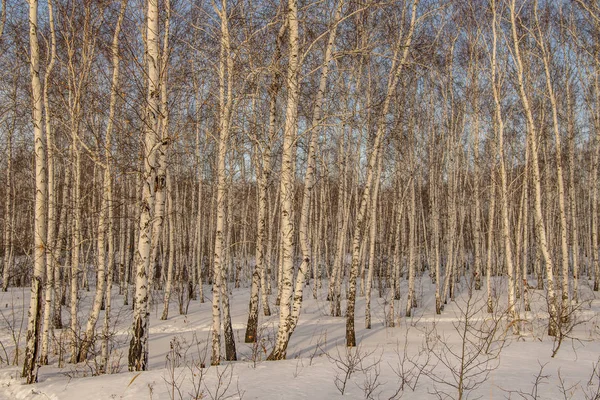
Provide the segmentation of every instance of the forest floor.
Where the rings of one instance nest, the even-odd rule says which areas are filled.
[[[97,375],[98,368],[92,357],[87,363],[58,365],[58,355],[51,354],[51,365],[40,367],[38,384],[25,385],[20,377],[21,367],[7,366],[6,359],[13,360],[17,346],[23,359],[29,289],[15,288],[0,294],[0,399],[242,399],[332,399],[336,398],[409,399],[444,398],[529,399],[600,399],[600,295],[591,291],[588,280],[580,280],[580,301],[567,322],[559,324],[563,339],[556,355],[551,357],[560,341],[547,335],[548,316],[544,290],[530,290],[532,311],[524,312],[521,305],[517,306],[517,322],[506,317],[505,283],[494,277],[495,313],[487,314],[485,283],[481,291],[469,290],[467,283],[457,284],[455,301],[448,303],[440,316],[435,314],[434,286],[426,275],[417,281],[417,307],[410,318],[405,317],[406,287],[402,288],[403,300],[395,302],[396,327],[387,326],[385,317],[389,312],[389,301],[379,298],[376,284],[373,291],[372,330],[364,329],[365,297],[357,296],[356,332],[358,348],[345,348],[345,317],[330,317],[326,281],[317,300],[313,300],[311,287],[306,288],[299,324],[290,341],[287,361],[264,361],[274,343],[278,325],[277,307],[273,305],[276,293],[270,296],[272,317],[260,317],[260,330],[256,344],[244,344],[249,294],[249,288],[233,289],[230,297],[238,360],[210,367],[211,290],[205,286],[206,303],[191,301],[187,315],[179,315],[177,300],[173,295],[168,321],[159,320],[162,309],[161,295],[156,293],[157,304],[152,308],[149,341],[149,372],[127,372],[128,333],[132,315],[131,306],[124,306],[116,288],[113,297],[111,374]],[[81,291],[80,319],[86,323],[94,288],[89,292]],[[68,348],[68,333],[57,330],[52,348]],[[63,309],[63,323],[68,323],[68,309]],[[101,332],[102,314],[97,327]]]

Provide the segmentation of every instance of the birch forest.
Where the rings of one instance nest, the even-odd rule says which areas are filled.
[[[0,349],[0,363],[17,363],[25,383],[37,383],[39,370],[50,363],[62,367],[95,361],[98,374],[110,373],[119,330],[124,364],[129,371],[149,371],[153,324],[201,310],[209,317],[206,368],[241,360],[241,346],[254,343],[265,360],[285,360],[303,320],[303,303],[319,300],[322,314],[344,325],[343,346],[354,349],[378,326],[401,331],[430,303],[433,318],[443,318],[458,297],[467,293],[482,299],[482,315],[497,315],[505,335],[517,339],[527,332],[533,303],[540,305],[544,339],[556,342],[568,337],[583,306],[599,298],[600,92],[600,0],[285,0],[280,2],[233,0],[2,0],[0,22],[0,236],[1,290],[23,294],[22,336],[13,353]],[[263,322],[268,318],[274,327],[272,341],[261,340]],[[244,303],[244,315],[233,312],[235,301]]]

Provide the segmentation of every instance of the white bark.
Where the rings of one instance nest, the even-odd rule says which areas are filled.
[[[548,248],[545,223],[542,213],[542,198],[537,146],[537,133],[529,100],[525,85],[524,69],[520,52],[519,38],[517,32],[517,26],[515,0],[511,0],[509,7],[510,11],[514,57],[515,62],[517,69],[517,73],[519,94],[525,113],[527,125],[527,138],[531,153],[531,167],[533,175],[533,180],[535,197],[534,201],[535,211],[535,222],[538,244],[546,265],[547,282],[549,318],[548,336],[556,336],[557,314],[555,300],[554,288],[553,261]]]
[[[494,169],[495,171],[495,162],[491,170],[491,184],[489,197],[490,201],[488,219],[487,246],[486,269],[486,278],[487,300],[487,313],[494,313],[494,301],[492,289],[492,264],[494,236],[495,208],[496,200],[496,183]]]
[[[157,164],[154,188],[154,214],[152,222],[151,254],[150,261],[150,267],[148,280],[150,290],[154,290],[154,281],[156,274],[159,247],[161,240],[165,215],[167,155],[168,147],[170,142],[169,133],[169,124],[168,93],[167,89],[168,81],[168,65],[170,25],[170,0],[164,0],[164,12],[165,14],[162,51],[159,55],[160,65],[160,84],[160,103],[158,127],[159,131],[157,139],[161,141],[157,148],[157,154],[156,158]]]
[[[308,163],[304,181],[304,189],[301,210],[299,233],[302,255],[302,261],[297,273],[293,297],[293,302],[291,310],[291,318],[288,327],[287,338],[288,342],[297,325],[301,308],[303,294],[303,290],[306,279],[306,275],[310,268],[312,251],[309,236],[309,229],[310,207],[315,180],[317,133],[321,125],[322,109],[325,93],[329,68],[332,58],[338,23],[344,3],[344,0],[339,0],[333,19],[333,25],[330,30],[318,87],[311,123],[309,130],[309,140]]]
[[[571,239],[572,253],[573,275],[573,300],[576,304],[579,300],[578,292],[579,266],[579,249],[578,226],[577,213],[575,175],[575,137],[576,133],[575,124],[575,114],[573,96],[571,92],[570,78],[567,74],[566,92],[567,102],[567,122],[568,144],[569,181],[569,196],[571,224]]]
[[[166,320],[168,317],[169,306],[171,293],[173,272],[175,256],[175,236],[174,215],[171,176],[168,169],[166,173],[167,197],[167,210],[169,242],[168,241],[169,249],[167,275],[166,286],[165,284],[163,303],[163,311],[161,316],[161,320]]]
[[[48,0],[48,14],[51,36],[51,41],[50,60],[44,77],[43,98],[45,113],[46,143],[47,148],[48,188],[47,198],[48,202],[47,212],[46,267],[45,295],[42,331],[42,338],[40,360],[41,365],[48,365],[48,353],[50,333],[50,320],[54,298],[54,280],[56,277],[55,270],[58,268],[57,263],[59,255],[59,250],[55,239],[56,219],[56,197],[54,159],[54,133],[50,121],[50,117],[51,113],[48,98],[48,81],[56,60],[56,40],[54,26],[53,8],[52,1]]]
[[[365,307],[365,325],[366,329],[371,329],[371,301],[372,283],[375,264],[375,246],[377,229],[377,201],[380,183],[380,178],[382,170],[383,161],[383,157],[379,156],[377,164],[377,169],[374,189],[371,201],[370,214],[370,228],[369,237],[370,241],[369,246],[369,259],[365,293],[366,300]]]
[[[551,106],[553,127],[555,142],[556,172],[557,176],[560,230],[561,260],[561,270],[562,274],[561,287],[561,318],[565,323],[568,319],[569,309],[569,261],[568,236],[567,216],[562,161],[561,136],[558,118],[558,110],[556,97],[552,82],[552,77],[550,67],[550,55],[546,45],[546,41],[542,32],[538,14],[538,1],[535,0],[534,11],[538,34],[538,41],[542,54],[542,59],[544,67],[546,85]]]
[[[34,244],[34,266],[31,284],[31,297],[28,315],[28,324],[26,338],[26,347],[22,375],[29,385],[37,381],[38,358],[42,304],[42,282],[44,277],[46,257],[45,243],[47,234],[46,229],[46,192],[47,188],[46,165],[46,151],[44,143],[42,112],[42,92],[40,78],[39,52],[37,23],[38,5],[37,0],[29,0],[29,33],[30,55],[30,71],[32,90],[32,117],[34,136],[36,191],[35,197]]]
[[[4,239],[3,279],[2,282],[2,291],[7,292],[12,270],[12,257],[11,259],[13,236],[13,231],[11,221],[14,213],[11,212],[12,196],[12,151],[13,129],[9,129],[7,133],[7,146],[6,153],[7,165],[5,187],[5,204],[4,233],[3,231]]]
[[[112,58],[112,74],[109,112],[105,134],[103,176],[102,196],[98,222],[98,264],[96,290],[90,315],[79,352],[78,361],[82,362],[86,360],[89,349],[93,344],[95,328],[103,302],[103,298],[106,290],[105,331],[110,319],[110,289],[112,285],[112,274],[114,261],[113,220],[112,187],[112,173],[111,169],[112,157],[112,140],[116,103],[118,98],[119,82],[119,36],[127,1],[123,0],[115,29],[111,48]],[[106,247],[108,243],[108,279],[106,279]],[[104,332],[105,339],[108,332]]]
[[[152,222],[154,174],[156,169],[156,161],[155,147],[157,143],[160,106],[159,49],[159,21],[158,0],[147,0],[146,43],[147,83],[146,116],[144,138],[144,165],[142,195],[140,206],[139,234],[135,259],[135,298],[133,320],[133,334],[130,344],[128,362],[130,371],[143,371],[147,369],[148,363],[149,299],[148,276],[150,264],[151,236],[151,226]]]
[[[294,190],[294,177],[293,172],[296,159],[295,152],[298,126],[297,115],[298,111],[299,89],[298,73],[300,68],[299,61],[299,40],[298,31],[297,0],[288,0],[287,7],[287,17],[289,45],[289,61],[286,80],[287,88],[287,98],[282,155],[282,161],[280,185],[280,206],[281,268],[282,274],[279,280],[281,285],[280,311],[279,326],[275,345],[268,359],[273,360],[285,359],[287,346],[289,339],[291,316],[291,303],[294,267],[293,263],[294,251],[294,227],[292,215]]]
[[[510,234],[511,230],[509,218],[508,199],[508,182],[504,152],[504,122],[502,114],[502,109],[500,97],[501,85],[498,80],[496,71],[498,66],[497,59],[497,15],[495,1],[492,0],[493,14],[493,18],[492,27],[493,37],[491,69],[491,79],[492,89],[494,97],[495,111],[494,125],[497,138],[497,147],[500,164],[500,173],[501,179],[500,194],[500,198],[502,221],[502,235],[504,243],[504,260],[507,268],[508,284],[508,306],[507,310],[510,317],[514,322],[517,318],[514,306],[515,300],[515,295],[514,290],[515,286],[514,267],[512,249],[512,244]],[[517,333],[518,324],[512,324],[514,333]]]
[[[213,295],[212,314],[213,318],[212,335],[212,352],[211,365],[219,365],[221,358],[220,344],[221,320],[221,302],[228,302],[228,295],[226,281],[227,277],[226,270],[227,249],[225,248],[224,237],[226,225],[226,192],[227,188],[226,159],[229,137],[229,123],[232,104],[232,88],[231,75],[233,67],[233,60],[231,55],[228,25],[227,5],[226,0],[222,0],[220,9],[216,11],[220,17],[221,33],[221,43],[219,67],[219,133],[217,163],[217,185],[216,218],[213,271]],[[231,321],[227,322],[228,315],[224,315],[226,334]]]
[[[408,293],[405,316],[410,318],[412,314],[412,308],[416,307],[417,305],[415,294],[415,275],[416,271],[415,256],[416,215],[415,186],[415,171],[413,166],[411,164],[410,191],[410,211],[408,215],[409,222],[408,245],[409,254],[408,259]]]
[[[355,226],[352,243],[352,260],[349,281],[347,306],[346,317],[346,345],[349,347],[356,347],[356,342],[354,324],[354,316],[356,292],[356,281],[358,273],[359,264],[360,248],[363,232],[363,228],[367,205],[371,196],[371,188],[374,179],[376,163],[383,138],[386,129],[389,106],[404,66],[408,59],[409,49],[411,44],[416,23],[416,10],[419,0],[415,0],[412,4],[411,9],[410,23],[407,34],[404,41],[398,41],[398,46],[394,52],[395,56],[393,60],[387,85],[387,89],[379,119],[377,123],[377,130],[372,150],[367,168],[367,175],[363,194],[358,211]],[[400,59],[396,57],[401,54]]]

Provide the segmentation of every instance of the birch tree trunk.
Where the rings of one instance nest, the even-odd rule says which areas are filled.
[[[577,207],[576,202],[577,198],[576,194],[575,175],[575,137],[576,133],[575,124],[575,113],[573,96],[571,90],[570,77],[567,73],[566,81],[567,115],[568,151],[569,175],[569,196],[571,224],[571,239],[573,274],[573,301],[578,304],[579,298],[578,293],[579,289],[578,285],[579,273],[579,245],[578,230]]]
[[[77,33],[74,27],[66,46],[67,55],[68,89],[69,128],[71,139],[71,158],[73,173],[72,202],[73,212],[71,234],[71,280],[70,307],[71,319],[70,323],[71,335],[71,352],[70,361],[76,364],[78,357],[79,336],[78,309],[78,281],[81,273],[82,283],[85,288],[89,290],[87,274],[86,254],[81,261],[83,248],[82,243],[84,225],[82,219],[82,186],[81,182],[82,166],[81,147],[85,148],[93,160],[97,161],[93,153],[84,143],[79,133],[82,117],[82,100],[84,96],[83,90],[88,80],[93,59],[94,45],[95,38],[92,31],[92,14],[89,9],[90,5],[86,4],[86,10],[83,21],[82,44],[76,43],[75,37]],[[91,251],[93,245],[88,245],[87,252]],[[94,165],[93,180],[96,177]],[[80,271],[80,264],[83,264],[83,270]],[[95,197],[91,197],[93,202]]]
[[[167,209],[169,250],[168,260],[167,277],[164,293],[163,306],[163,311],[161,316],[161,320],[166,320],[168,317],[169,306],[171,293],[175,255],[175,233],[172,188],[171,178],[168,170],[166,171],[167,199]]]
[[[153,192],[154,181],[153,177],[156,170],[156,157],[155,148],[157,144],[160,107],[159,46],[159,19],[158,0],[148,0],[147,5],[146,34],[147,93],[146,101],[144,143],[144,164],[142,196],[139,208],[139,234],[134,263],[136,276],[135,283],[135,299],[132,329],[133,333],[129,348],[128,365],[130,371],[145,371],[148,367],[148,333],[149,329],[148,278],[150,263],[152,213],[154,203]]]
[[[560,230],[560,241],[562,261],[561,269],[562,273],[561,286],[561,320],[567,323],[569,312],[569,258],[568,237],[567,214],[565,200],[565,192],[563,174],[562,161],[561,136],[558,118],[558,111],[557,102],[553,86],[550,65],[550,56],[546,47],[547,44],[541,29],[538,13],[538,1],[535,0],[534,11],[539,41],[538,42],[542,53],[542,59],[544,67],[546,84],[552,112],[552,123],[555,140],[556,174],[557,174],[559,210]]]
[[[32,90],[32,118],[34,134],[36,192],[35,196],[34,245],[33,257],[34,265],[31,286],[31,297],[28,315],[28,321],[26,339],[26,347],[22,375],[26,380],[27,384],[37,382],[38,360],[42,303],[42,282],[44,278],[46,255],[46,205],[47,201],[46,194],[47,187],[46,150],[44,145],[42,111],[42,93],[40,77],[38,34],[38,0],[29,0],[29,34],[30,56],[30,70]]]
[[[312,121],[309,130],[309,140],[308,163],[304,181],[304,189],[301,210],[299,233],[302,255],[302,260],[296,278],[293,297],[290,320],[287,329],[287,342],[283,348],[283,353],[285,354],[289,340],[297,325],[301,308],[303,296],[303,290],[306,279],[306,275],[310,268],[312,251],[310,243],[309,230],[310,206],[315,180],[317,134],[321,124],[322,105],[324,100],[330,61],[331,62],[337,29],[338,24],[343,6],[345,0],[339,0],[333,19],[333,25],[330,29],[329,36],[320,77],[319,86],[316,97],[313,112]],[[294,116],[294,121],[298,117]]]
[[[232,88],[231,75],[233,67],[233,60],[230,53],[230,46],[228,26],[227,4],[226,0],[222,0],[220,10],[215,10],[220,17],[221,33],[219,68],[219,133],[217,163],[217,175],[216,218],[213,271],[213,288],[212,315],[213,319],[212,334],[212,352],[211,365],[219,365],[221,358],[221,343],[220,339],[221,325],[221,302],[226,300],[228,296],[226,282],[227,276],[226,272],[227,258],[224,240],[226,211],[226,189],[227,184],[226,157],[228,149],[229,131],[229,120],[232,103]],[[227,321],[225,321],[225,329],[228,330]]]
[[[111,48],[113,72],[112,76],[108,118],[106,126],[104,151],[105,155],[103,169],[104,167],[101,205],[98,220],[98,266],[96,288],[92,309],[82,341],[78,357],[78,363],[86,360],[89,349],[94,340],[94,332],[101,308],[106,287],[106,298],[104,335],[106,339],[110,315],[110,290],[112,284],[114,257],[113,225],[112,172],[111,168],[112,158],[112,140],[116,103],[118,98],[119,82],[119,35],[127,4],[127,0],[122,0],[119,15],[116,25]],[[108,279],[105,279],[106,273],[106,246],[108,242]],[[102,365],[106,365],[105,361]]]
[[[69,248],[65,244],[68,240],[69,234],[68,229],[70,225],[67,210],[69,202],[70,187],[72,181],[71,168],[66,168],[64,174],[63,187],[61,196],[62,198],[62,205],[59,220],[59,228],[56,242],[57,246],[56,251],[59,255],[56,260],[56,264],[54,281],[55,285],[54,289],[55,295],[53,318],[53,325],[54,329],[63,329],[62,318],[62,305],[64,305],[66,300],[66,286],[67,272],[66,267],[69,261],[68,250],[61,265],[58,261],[63,248]],[[61,275],[61,270],[64,271]]]
[[[475,290],[481,290],[482,262],[482,249],[481,216],[480,171],[480,114],[481,110],[479,106],[479,74],[477,58],[476,55],[471,61],[473,65],[472,72],[472,78],[474,90],[472,101],[473,121],[472,137],[473,149],[473,185],[474,211],[473,234],[474,250],[474,260]],[[473,48],[473,52],[477,51]]]
[[[375,242],[377,223],[377,201],[380,183],[380,178],[382,170],[383,158],[380,156],[377,163],[377,168],[375,184],[372,197],[370,211],[370,241],[368,274],[366,284],[366,291],[365,295],[366,299],[365,308],[365,329],[371,329],[371,295],[373,275],[374,271],[375,247]]]
[[[196,157],[198,164],[197,169],[198,181],[198,185],[196,209],[196,241],[195,245],[196,257],[195,261],[196,265],[197,283],[198,281],[200,304],[205,302],[204,296],[202,270],[204,254],[203,253],[203,240],[202,219],[203,183],[203,178],[202,168],[200,165],[200,124],[197,120],[196,125]],[[195,88],[196,97],[196,101],[199,101],[198,88]],[[170,216],[172,222],[173,222],[172,216]],[[194,81],[197,86],[196,80]]]
[[[72,133],[71,155],[73,162],[73,183],[71,195],[73,210],[71,234],[71,266],[70,301],[70,315],[71,343],[71,362],[75,363],[77,358],[78,338],[78,318],[77,314],[79,269],[81,250],[80,241],[81,243],[81,203],[80,198],[81,176],[80,170],[81,160],[76,128],[71,127]]]
[[[491,71],[492,89],[494,97],[495,111],[494,123],[496,132],[497,142],[497,147],[500,164],[501,185],[500,192],[502,223],[502,235],[504,243],[504,260],[507,268],[508,284],[508,306],[507,311],[513,322],[517,319],[516,312],[514,307],[515,299],[515,295],[514,291],[515,285],[514,268],[511,237],[510,236],[511,230],[509,218],[508,201],[508,182],[504,152],[504,123],[500,98],[501,85],[497,78],[496,70],[498,65],[497,60],[497,18],[496,5],[494,0],[492,0],[493,16],[492,28],[493,36]],[[517,333],[518,324],[512,324],[514,333]]]
[[[268,299],[268,291],[265,265],[271,262],[270,257],[266,253],[265,244],[268,240],[267,235],[268,186],[271,168],[271,148],[276,135],[277,97],[281,84],[278,64],[281,57],[281,49],[286,31],[287,23],[283,22],[277,37],[275,53],[270,66],[272,70],[271,75],[271,82],[269,88],[269,118],[267,136],[262,143],[257,137],[255,149],[256,157],[258,187],[257,200],[258,205],[256,247],[256,263],[252,281],[247,327],[245,335],[245,343],[255,342],[257,338],[259,300],[259,291],[262,295],[263,312],[266,317],[271,315]]]
[[[348,195],[348,158],[346,154],[345,129],[343,127],[338,148],[338,169],[341,176],[338,194],[337,210],[336,225],[337,229],[336,238],[336,248],[332,273],[330,280],[329,295],[331,310],[331,315],[337,317],[341,316],[341,284],[344,261],[346,237],[348,226],[348,219],[349,208],[347,199]]]
[[[408,292],[405,316],[410,318],[412,314],[412,308],[416,307],[417,303],[415,295],[415,276],[416,272],[415,259],[415,239],[416,231],[415,227],[416,221],[415,181],[415,171],[411,165],[410,190],[410,211],[408,215],[409,225],[408,249],[409,253],[408,258]]]
[[[600,165],[600,115],[597,114],[600,113],[600,73],[596,66],[594,80],[594,89],[597,111],[594,119],[596,132],[595,139],[595,146],[591,170],[592,178],[592,184],[590,188],[591,196],[590,194],[591,208],[591,258],[592,264],[587,276],[591,279],[593,271],[594,282],[592,290],[597,291],[600,289],[600,266],[598,242],[598,195],[600,188],[600,180],[598,176]]]
[[[365,186],[356,219],[352,244],[352,260],[350,272],[346,316],[346,345],[349,347],[356,347],[356,342],[354,324],[354,317],[356,293],[356,281],[358,274],[361,240],[362,240],[364,220],[368,203],[371,196],[371,187],[374,179],[376,164],[386,127],[387,116],[391,99],[396,88],[403,68],[408,58],[409,50],[411,44],[416,22],[416,10],[419,0],[414,0],[411,7],[410,23],[406,37],[404,41],[398,41],[398,46],[395,50],[393,60],[387,85],[387,89],[382,108],[377,125],[377,129],[372,151],[367,168],[367,174]],[[400,59],[395,58],[401,53]]]
[[[48,65],[45,72],[43,90],[43,100],[45,112],[45,116],[48,180],[47,186],[48,190],[47,197],[48,204],[47,215],[46,263],[46,275],[44,301],[40,363],[42,365],[48,365],[48,352],[50,337],[50,322],[52,311],[52,304],[54,300],[54,287],[55,271],[58,267],[57,262],[59,254],[55,238],[56,226],[56,189],[55,185],[54,150],[54,133],[50,121],[51,112],[48,99],[48,94],[49,78],[54,66],[56,59],[56,38],[54,24],[53,6],[51,0],[48,0],[48,20],[51,38],[50,45],[50,57]]]
[[[531,167],[533,174],[533,180],[535,196],[535,224],[539,248],[545,261],[546,267],[549,319],[548,336],[556,336],[557,315],[554,290],[553,261],[549,252],[547,242],[545,222],[542,213],[541,185],[537,147],[537,134],[528,96],[525,89],[525,85],[524,70],[521,58],[519,40],[517,32],[517,28],[515,0],[512,0],[509,6],[511,23],[514,52],[514,59],[517,69],[517,73],[519,94],[525,113],[527,125],[527,133],[528,143],[531,153]]]
[[[297,5],[297,0],[288,0],[287,7],[287,17],[289,58],[286,82],[287,88],[287,97],[282,154],[282,162],[280,184],[280,200],[281,276],[279,280],[281,287],[279,326],[275,345],[267,360],[278,360],[285,359],[287,346],[289,341],[291,317],[291,300],[293,288],[294,266],[294,223],[292,215],[294,192],[294,167],[296,159],[295,148],[295,142],[297,138],[298,123],[297,119],[299,94],[299,86],[298,75],[300,68]]]
[[[166,185],[167,153],[170,141],[169,134],[169,128],[168,91],[167,92],[168,78],[169,48],[170,22],[170,0],[164,0],[164,10],[165,16],[163,38],[163,47],[162,51],[159,55],[160,70],[159,74],[160,100],[158,123],[160,145],[156,148],[157,154],[156,158],[157,164],[154,188],[154,214],[152,222],[152,228],[151,249],[149,281],[148,285],[150,290],[154,290],[154,282],[156,275],[159,248],[165,215],[165,205],[166,197],[165,193]]]
[[[441,262],[440,257],[440,248],[439,205],[439,184],[436,151],[436,146],[437,138],[434,122],[429,133],[428,155],[429,153],[429,205],[431,212],[431,240],[433,249],[432,254],[435,284],[435,309],[437,315],[441,314],[442,305],[440,289],[441,275],[440,266]],[[433,110],[434,105],[432,100],[430,100],[429,110]]]
[[[495,211],[496,197],[496,181],[494,175],[495,165],[492,165],[491,172],[490,171],[491,179],[490,196],[489,194],[490,201],[488,219],[488,227],[486,267],[486,278],[487,300],[487,313],[494,313],[494,301],[492,289],[492,260],[493,254],[494,232]]]
[[[11,222],[14,214],[14,210],[11,206],[12,202],[12,194],[13,190],[12,177],[12,160],[13,156],[12,149],[13,133],[14,129],[9,129],[7,133],[6,155],[7,163],[5,187],[5,198],[4,239],[3,243],[4,247],[2,292],[7,292],[11,276],[13,263],[12,258],[13,228]]]
[[[523,299],[525,306],[525,312],[531,311],[529,296],[528,273],[529,234],[529,160],[529,156],[530,150],[526,143],[525,148],[525,168],[523,180],[523,214],[522,218],[523,220],[522,224],[523,228],[523,242],[522,265],[523,293]]]

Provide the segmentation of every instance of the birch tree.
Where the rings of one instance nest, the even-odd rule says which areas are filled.
[[[55,236],[56,220],[56,202],[57,198],[56,193],[54,160],[55,162],[54,148],[55,144],[53,128],[51,124],[51,112],[49,102],[48,93],[49,79],[54,68],[56,60],[56,38],[54,21],[53,4],[51,0],[48,0],[48,19],[50,31],[50,52],[49,59],[44,78],[43,93],[43,97],[46,137],[47,161],[47,199],[48,203],[47,208],[47,227],[46,250],[46,274],[42,331],[42,336],[40,360],[41,365],[48,365],[48,351],[50,336],[50,319],[52,311],[52,303],[55,299],[54,281],[58,274],[56,272],[58,259],[60,254]]]
[[[550,57],[547,40],[543,34],[538,13],[538,1],[534,0],[534,14],[537,31],[537,39],[541,52],[541,56],[544,68],[546,88],[550,102],[552,114],[552,125],[555,141],[556,173],[557,177],[560,229],[561,265],[562,280],[561,285],[561,318],[566,322],[569,313],[568,309],[569,305],[569,260],[568,235],[567,217],[564,180],[563,176],[561,138],[557,100],[553,85],[553,79],[550,67]]]
[[[147,4],[146,29],[146,55],[147,85],[143,151],[143,164],[142,195],[139,207],[139,235],[137,241],[137,248],[134,259],[135,279],[135,297],[133,321],[133,333],[130,343],[128,361],[129,371],[145,371],[148,367],[149,299],[148,277],[150,266],[151,232],[154,200],[153,196],[154,178],[156,171],[156,150],[160,109],[159,32],[159,15],[158,0],[148,0]]]
[[[556,336],[557,313],[555,301],[554,286],[554,266],[553,261],[549,252],[546,231],[546,225],[542,213],[542,193],[539,167],[537,143],[537,133],[530,105],[529,97],[526,91],[525,84],[525,74],[520,51],[519,37],[517,31],[517,23],[516,0],[511,0],[509,7],[514,55],[513,56],[516,67],[517,83],[520,99],[525,113],[527,126],[527,141],[530,149],[532,177],[535,197],[534,196],[535,222],[536,234],[539,248],[543,256],[546,267],[547,288],[549,319],[548,336]]]
[[[31,296],[28,314],[25,355],[22,374],[28,384],[37,382],[38,360],[42,303],[42,285],[46,264],[46,233],[47,177],[46,152],[44,140],[42,113],[42,91],[40,79],[40,69],[38,35],[38,0],[29,0],[29,53],[32,94],[32,118],[34,134],[36,192],[35,196],[34,227],[33,275],[31,283]]]
[[[276,347],[279,354],[285,358],[288,343],[297,325],[301,309],[306,276],[310,269],[312,249],[309,240],[309,228],[310,206],[315,180],[317,133],[321,123],[322,105],[324,99],[330,61],[331,63],[337,28],[343,5],[343,0],[340,0],[336,7],[333,19],[333,25],[330,29],[319,81],[319,85],[315,100],[311,124],[309,129],[307,169],[305,175],[299,229],[299,233],[302,255],[302,260],[296,276],[290,314],[286,328],[286,335],[278,336]],[[286,339],[286,343],[279,343],[279,338]],[[292,121],[296,121],[297,115],[294,115]]]
[[[219,132],[217,162],[217,179],[216,212],[215,241],[213,265],[212,338],[212,352],[211,365],[219,365],[221,358],[221,304],[228,296],[227,288],[226,259],[226,251],[224,237],[226,226],[226,200],[227,183],[226,158],[228,150],[229,126],[232,103],[232,80],[233,60],[231,55],[227,4],[227,0],[222,0],[220,9],[214,8],[220,19],[221,34],[219,64]],[[231,320],[225,316],[225,338],[229,346],[233,345],[233,354],[229,354],[232,347],[227,348],[228,360],[235,359],[235,343],[231,334]]]
[[[112,278],[112,273],[114,261],[113,212],[113,199],[112,152],[112,139],[119,85],[119,37],[122,23],[127,5],[127,0],[121,2],[120,10],[113,36],[111,51],[112,73],[109,106],[109,113],[107,121],[105,134],[103,172],[102,196],[98,224],[98,266],[96,288],[93,305],[79,352],[78,361],[83,362],[86,358],[90,347],[93,343],[95,326],[98,319],[104,296],[106,296],[105,321],[105,338],[108,333],[106,329],[110,319],[110,313]],[[106,248],[108,244],[108,263],[106,259]],[[106,354],[102,364],[106,367]]]
[[[502,113],[502,107],[500,99],[501,85],[496,73],[498,65],[497,58],[498,39],[497,30],[498,22],[496,4],[494,0],[492,0],[493,19],[492,26],[492,43],[491,66],[491,82],[495,108],[494,121],[494,125],[496,136],[496,146],[498,153],[500,168],[500,201],[502,221],[502,236],[504,244],[504,261],[507,269],[508,285],[508,312],[513,321],[517,319],[515,308],[515,295],[514,290],[515,286],[514,269],[508,202],[508,181],[505,161],[504,148],[504,121]],[[517,325],[513,323],[513,329],[516,330]]]
[[[404,40],[398,40],[398,45],[395,49],[387,85],[386,93],[377,124],[377,129],[368,165],[365,186],[357,214],[352,243],[352,260],[350,270],[346,316],[346,346],[355,348],[356,342],[354,324],[354,317],[356,293],[356,281],[358,274],[360,249],[363,232],[363,228],[366,211],[371,195],[371,187],[373,183],[376,163],[383,137],[385,133],[387,116],[391,99],[400,78],[402,71],[408,59],[409,51],[417,21],[416,12],[419,0],[414,0],[411,6],[409,26]]]
[[[282,153],[282,162],[280,184],[280,214],[281,266],[280,290],[281,294],[280,305],[279,326],[275,344],[267,360],[278,360],[285,359],[287,347],[289,341],[291,317],[291,300],[293,288],[294,268],[293,262],[294,252],[294,225],[292,215],[294,188],[294,177],[293,173],[296,157],[297,123],[299,92],[299,84],[298,75],[300,67],[299,54],[298,17],[297,0],[288,0],[287,7],[288,47],[289,55],[286,81],[287,95]]]

